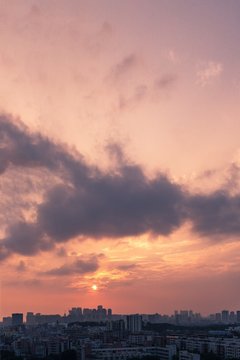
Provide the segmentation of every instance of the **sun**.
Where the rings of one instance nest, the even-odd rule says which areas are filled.
[[[94,284],[91,286],[92,290],[97,291],[98,289],[97,285],[95,284]]]

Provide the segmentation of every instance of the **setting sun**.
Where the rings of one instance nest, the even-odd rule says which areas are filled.
[[[97,285],[93,284],[95,285],[92,285],[91,289],[92,287],[92,290],[97,291],[98,289]]]

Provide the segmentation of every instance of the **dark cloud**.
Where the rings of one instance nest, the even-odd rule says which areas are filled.
[[[216,236],[220,238],[232,236],[240,236],[240,195],[231,196],[226,191],[218,191],[207,195],[196,195],[191,197],[189,201],[189,217],[192,222],[194,231],[201,235],[211,237]]]
[[[60,267],[52,269],[48,271],[43,273],[44,275],[55,276],[59,276],[80,275],[95,272],[98,268],[99,266],[98,261],[98,257],[97,256],[93,256],[87,259],[78,259],[72,263],[70,264],[65,264]]]
[[[39,226],[35,224],[22,222],[17,222],[19,223],[14,224],[9,227],[5,238],[2,244],[8,252],[31,256],[36,254],[40,251],[46,251],[52,249],[53,245],[52,240],[44,234],[42,230]]]
[[[4,260],[11,255],[11,253],[5,246],[0,243],[0,261],[3,261]]]
[[[107,238],[115,239],[127,236],[136,236],[146,233],[151,233],[157,235],[169,235],[187,221],[191,221],[193,231],[202,236],[216,236],[228,238],[228,236],[240,236],[240,195],[231,196],[226,190],[207,194],[190,194],[183,186],[171,181],[165,174],[159,174],[150,179],[145,175],[141,167],[128,161],[119,147],[115,145],[109,146],[109,150],[113,155],[117,164],[113,170],[105,173],[87,164],[79,154],[68,149],[37,133],[32,134],[28,129],[21,124],[14,123],[11,118],[0,116],[0,138],[1,142],[0,155],[2,172],[7,170],[9,166],[21,169],[47,169],[54,176],[59,176],[61,182],[46,191],[42,202],[35,207],[36,216],[33,222],[12,220],[0,245],[0,261],[15,253],[28,256],[52,249],[56,243],[63,243],[75,237],[82,240],[88,237],[96,239]],[[59,269],[52,269],[56,272],[69,272],[73,269],[64,267]],[[81,271],[81,262],[78,267],[75,263],[75,271]]]
[[[11,117],[2,114],[0,117],[0,173],[4,173],[10,165],[23,168],[45,168],[51,171],[58,173],[62,176],[66,174],[74,180],[74,178],[81,179],[79,178],[88,174],[88,168],[85,164],[82,157],[78,154],[72,155],[65,146],[56,144],[48,138],[43,136],[39,133],[31,133],[23,123],[14,121]]]
[[[121,168],[121,174],[113,175],[108,175],[90,179],[87,185],[85,183],[85,189],[68,187],[64,185],[56,187],[47,194],[47,198],[45,202],[39,206],[38,213],[38,225],[52,238],[60,242],[69,239],[78,235],[95,238],[133,236],[148,232],[167,235],[180,226],[184,218],[182,206],[184,202],[184,194],[181,188],[176,185],[171,183],[166,177],[161,176],[149,182],[138,167],[132,166]]]
[[[67,252],[65,248],[63,247],[61,247],[56,250],[56,255],[60,257],[66,257],[67,256]]]

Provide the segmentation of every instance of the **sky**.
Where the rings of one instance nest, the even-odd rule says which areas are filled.
[[[171,313],[176,309],[189,309],[206,314],[226,309],[239,310],[240,210],[240,71],[239,22],[240,4],[239,0],[130,0],[0,0],[0,268],[0,317],[16,312],[65,313],[72,307],[95,307],[99,304],[112,308],[114,313]]]

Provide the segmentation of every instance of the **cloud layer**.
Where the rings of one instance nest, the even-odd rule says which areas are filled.
[[[69,264],[65,264],[57,268],[54,268],[48,271],[43,273],[44,275],[55,276],[62,276],[77,275],[81,275],[94,272],[99,268],[98,260],[97,256],[91,256],[91,257],[84,259],[78,259],[73,262]]]
[[[38,133],[32,133],[22,124],[13,120],[9,117],[2,115],[0,119],[0,138],[1,142],[0,153],[0,166],[2,175],[11,167],[32,169],[37,168],[48,169],[53,175],[60,178],[61,182],[45,192],[44,199],[36,207],[36,214],[35,221],[30,222],[26,220],[13,222],[9,225],[1,242],[0,253],[0,261],[15,253],[28,256],[32,256],[42,251],[49,251],[58,243],[63,243],[77,237],[81,240],[87,238],[99,239],[104,238],[119,238],[129,236],[136,236],[146,233],[150,233],[158,235],[169,235],[186,222],[190,222],[195,233],[208,237],[216,236],[220,238],[239,235],[240,231],[240,197],[237,193],[233,196],[223,189],[209,194],[190,194],[184,186],[174,182],[164,174],[159,174],[151,179],[146,176],[140,166],[129,162],[125,160],[120,150],[121,156],[113,171],[105,173],[87,164],[77,152],[70,151],[66,146],[58,144]],[[84,264],[76,262],[70,266],[51,270],[55,273],[62,274],[73,271],[86,271]],[[109,149],[116,152],[116,147],[110,145]],[[89,262],[96,267],[97,263]]]

